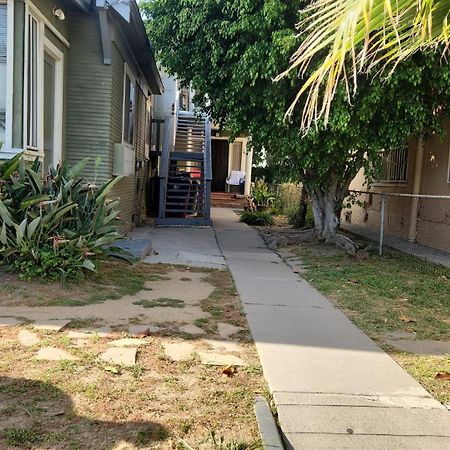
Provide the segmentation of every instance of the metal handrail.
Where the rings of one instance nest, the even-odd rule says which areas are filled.
[[[167,191],[167,187],[169,168],[169,134],[170,136],[169,129],[170,117],[165,117],[164,121],[163,140],[163,145],[160,164],[160,191],[159,214],[159,218],[165,218],[166,201]]]
[[[415,194],[390,193],[388,192],[365,191],[353,190],[349,190],[350,193],[363,194],[369,194],[386,196],[395,197],[417,198],[440,199],[450,199],[450,196],[440,195]]]

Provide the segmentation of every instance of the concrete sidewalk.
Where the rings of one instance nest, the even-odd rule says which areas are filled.
[[[450,413],[410,376],[322,295],[294,273],[277,255],[268,249],[256,231],[238,221],[238,217],[232,210],[213,209],[213,218],[218,242],[236,283],[256,344],[265,375],[276,404],[287,447],[297,449],[439,449],[450,448]]]

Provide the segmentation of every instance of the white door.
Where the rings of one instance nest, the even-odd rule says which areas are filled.
[[[63,93],[63,77],[64,73],[63,60],[63,53],[47,39],[45,39],[44,50],[44,67],[43,71],[44,77],[44,150],[44,172],[47,172],[50,165],[56,167],[62,160]]]

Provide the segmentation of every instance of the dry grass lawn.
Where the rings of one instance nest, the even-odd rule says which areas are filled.
[[[44,283],[25,283],[5,274],[0,294],[0,305],[66,305],[69,314],[73,307],[99,302],[132,294],[170,275],[173,270],[184,270],[186,282],[195,273],[203,272],[204,280],[214,286],[212,294],[200,302],[201,307],[210,317],[196,321],[196,325],[204,329],[206,338],[217,338],[217,324],[222,321],[244,328],[232,338],[242,346],[242,358],[249,364],[226,376],[219,367],[202,365],[196,356],[186,361],[174,362],[164,354],[163,344],[169,342],[194,342],[200,338],[180,332],[178,324],[166,323],[161,331],[146,338],[147,344],[138,349],[137,365],[127,368],[101,362],[97,356],[107,348],[108,342],[126,335],[119,326],[110,338],[97,336],[90,339],[70,339],[65,330],[58,332],[37,332],[42,340],[34,346],[24,347],[16,339],[20,329],[31,329],[31,325],[0,328],[0,449],[157,449],[201,449],[244,450],[261,448],[253,407],[254,394],[268,394],[260,366],[231,276],[227,271],[208,271],[166,266],[129,265],[119,262],[105,262],[102,271],[81,284],[64,286]],[[34,357],[38,348],[51,346],[66,350],[79,359],[75,361],[37,361]],[[102,325],[100,319],[72,321],[70,328]]]

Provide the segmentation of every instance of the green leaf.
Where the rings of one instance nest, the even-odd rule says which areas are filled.
[[[87,259],[85,259],[82,264],[82,267],[90,271],[95,272],[96,272],[96,268],[92,261]]]
[[[30,241],[31,240],[35,232],[41,221],[41,217],[39,216],[38,216],[28,225],[27,232],[27,237]]]

